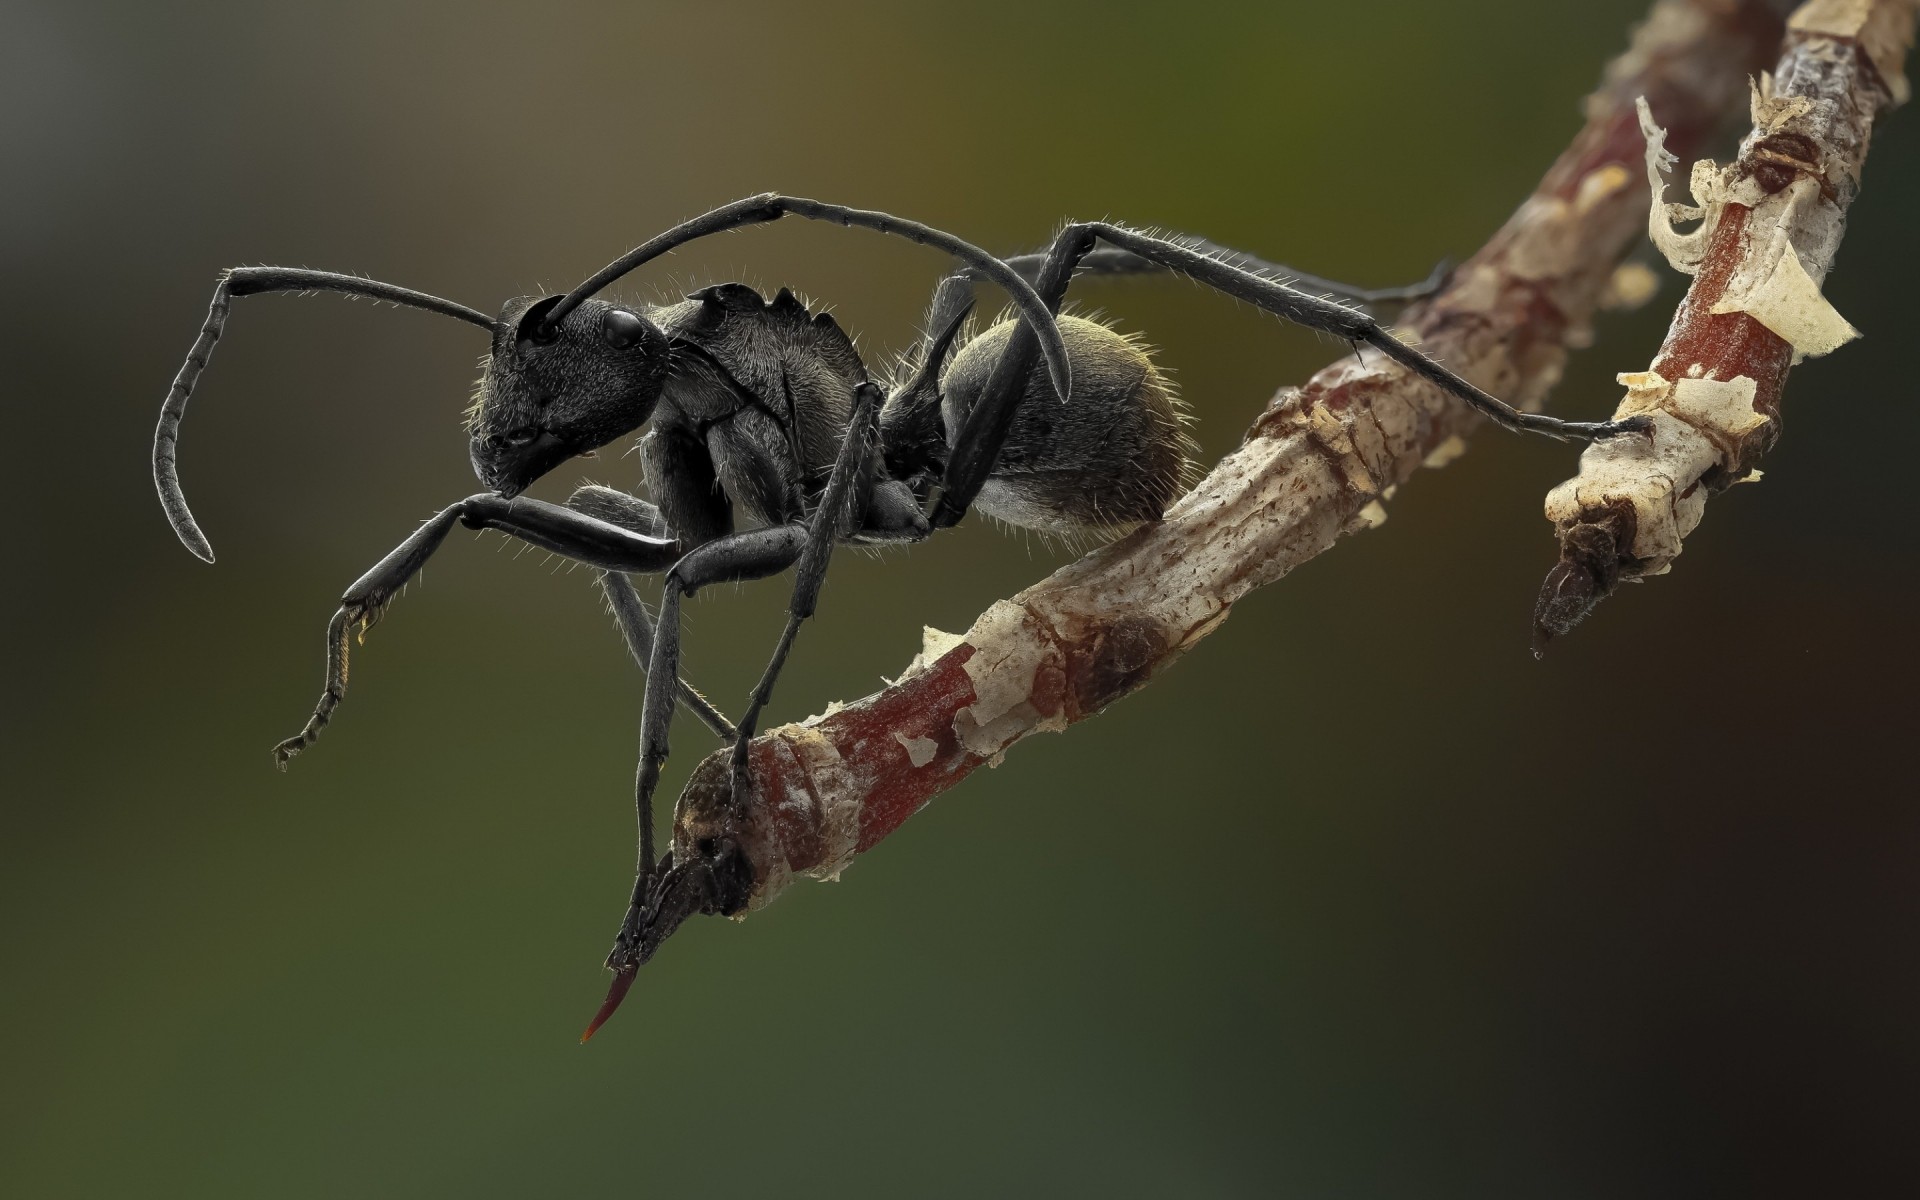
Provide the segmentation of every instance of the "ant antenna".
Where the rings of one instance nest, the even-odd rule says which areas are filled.
[[[272,267],[253,267],[230,270],[219,279],[206,321],[164,400],[155,436],[153,454],[154,479],[162,505],[172,529],[190,552],[208,563],[215,561],[211,546],[189,510],[178,478],[176,457],[179,428],[188,399],[228,321],[232,297],[279,291],[329,291],[389,302],[463,320],[497,334],[497,321],[473,309],[424,293],[357,276],[318,271]]]
[[[1071,393],[1071,376],[1066,349],[1051,311],[1030,284],[1000,259],[949,233],[886,213],[848,208],[810,199],[765,193],[717,208],[665,232],[616,259],[557,302],[545,315],[543,328],[549,332],[576,306],[634,269],[695,239],[749,225],[765,223],[790,215],[873,230],[944,250],[1005,290],[1023,319],[1036,332],[1054,390],[1063,402]]]

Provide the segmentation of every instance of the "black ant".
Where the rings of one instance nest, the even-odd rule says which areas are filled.
[[[1135,341],[1100,323],[1057,314],[1074,274],[1174,271],[1297,324],[1376,349],[1508,429],[1585,440],[1637,430],[1633,423],[1571,423],[1515,410],[1389,334],[1359,304],[1417,298],[1435,285],[1371,293],[1311,278],[1196,239],[1162,237],[1103,222],[1068,224],[1045,253],[1001,260],[952,235],[899,217],[770,193],[722,206],[624,254],[566,295],[510,300],[497,318],[423,293],[349,275],[278,267],[238,268],[220,278],[205,325],[165,399],[153,447],[156,483],[169,521],[187,548],[210,563],[213,551],[187,508],[175,470],[178,429],[188,398],[239,295],[334,290],[464,319],[488,332],[492,346],[470,415],[471,464],[487,491],[455,503],[429,520],[347,590],[329,626],[325,691],[303,731],[274,749],[281,766],[316,740],[346,691],[349,634],[368,628],[456,525],[497,530],[598,570],[631,649],[648,667],[637,783],[638,874],[607,965],[616,978],[587,1035],[608,1018],[660,943],[693,913],[737,913],[752,890],[750,867],[728,838],[707,839],[689,861],[655,860],[651,807],[677,702],[733,744],[731,795],[739,812],[752,796],[745,752],[802,622],[813,613],[834,543],[912,543],[957,523],[973,507],[1014,525],[1054,532],[1112,531],[1159,518],[1190,475],[1183,414],[1167,381]],[[902,362],[898,379],[884,395],[842,329],[783,289],[770,301],[742,283],[717,284],[670,305],[621,306],[593,297],[633,269],[699,237],[792,215],[878,231],[946,251],[963,265],[936,290],[923,343]],[[708,584],[768,577],[797,567],[787,624],[737,726],[678,678],[680,600]],[[645,426],[639,448],[651,502],[604,487],[582,487],[562,506],[519,495],[552,469]],[[995,283],[1011,296],[1013,316],[963,342],[975,281]],[[626,572],[665,575],[657,627],[651,628]],[[736,508],[755,526],[735,531]]]

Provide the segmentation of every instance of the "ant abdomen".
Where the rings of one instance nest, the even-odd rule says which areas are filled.
[[[1035,371],[1016,410],[1010,434],[973,507],[1010,524],[1055,534],[1113,531],[1162,517],[1168,505],[1192,482],[1196,445],[1184,430],[1189,417],[1171,380],[1159,371],[1140,340],[1093,320],[1064,315],[1057,319],[1072,370],[1072,397],[1064,404],[1052,393],[1046,373]],[[1016,324],[1009,320],[993,326],[958,350],[941,379],[942,419],[949,446],[984,389]]]

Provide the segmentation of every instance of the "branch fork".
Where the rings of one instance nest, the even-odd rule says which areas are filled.
[[[1463,406],[1381,356],[1346,357],[1275,397],[1243,442],[1160,520],[1095,551],[982,614],[963,635],[928,633],[920,656],[882,692],[755,738],[748,751],[754,791],[744,810],[732,802],[726,751],[698,763],[675,808],[675,857],[730,838],[753,866],[752,908],[766,903],[797,876],[833,877],[925,804],[1032,733],[1064,730],[1147,683],[1224,622],[1236,602],[1357,531],[1380,524],[1396,488],[1421,469],[1457,459],[1479,421]],[[1508,223],[1434,297],[1404,314],[1405,333],[1470,381],[1527,409],[1536,409],[1561,374],[1570,346],[1585,345],[1595,307],[1620,292],[1615,272],[1648,225],[1649,195],[1634,182],[1645,155],[1634,100],[1643,94],[1669,125],[1674,146],[1693,154],[1747,95],[1747,78],[1773,60],[1783,27],[1765,0],[1660,0],[1587,105],[1587,124]]]
[[[1544,507],[1561,543],[1561,558],[1544,583],[1536,609],[1536,651],[1583,620],[1621,581],[1665,574],[1702,518],[1708,499],[1735,484],[1759,480],[1757,464],[1779,438],[1781,401],[1789,368],[1804,358],[1827,354],[1860,335],[1820,293],[1841,242],[1847,209],[1856,197],[1873,122],[1910,92],[1901,70],[1920,9],[1914,0],[1812,0],[1793,13],[1778,66],[1749,85],[1751,128],[1732,163],[1695,162],[1690,173],[1691,204],[1665,203],[1666,171],[1678,158],[1667,150],[1657,104],[1636,100],[1652,200],[1648,236],[1675,269],[1695,277],[1658,354],[1648,369],[1618,376],[1626,391],[1615,417],[1640,416],[1650,421],[1650,436],[1595,443],[1582,454],[1578,475],[1550,491]],[[1701,225],[1683,234],[1675,223],[1698,220]]]

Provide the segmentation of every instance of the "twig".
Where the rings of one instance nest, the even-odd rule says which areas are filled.
[[[1628,390],[1615,415],[1649,416],[1652,435],[1593,445],[1582,456],[1579,475],[1551,491],[1545,506],[1561,541],[1561,560],[1545,579],[1536,608],[1536,651],[1580,621],[1623,580],[1665,573],[1702,517],[1708,496],[1760,477],[1756,464],[1780,436],[1780,402],[1789,368],[1800,357],[1827,353],[1858,334],[1819,293],[1840,244],[1847,209],[1857,193],[1874,118],[1908,95],[1901,70],[1920,10],[1916,0],[1814,0],[1795,11],[1776,72],[1753,85],[1751,129],[1732,164],[1695,163],[1691,180],[1695,206],[1659,204],[1648,222],[1652,238],[1675,268],[1696,276],[1649,370],[1619,377]],[[1659,103],[1642,101],[1648,172],[1657,202],[1674,156],[1663,148]],[[1675,219],[1704,222],[1687,235],[1673,230]]]
[[[1465,450],[1461,438],[1479,423],[1463,406],[1376,355],[1359,364],[1349,356],[1275,398],[1243,443],[1159,521],[1102,548],[1015,597],[995,604],[960,639],[930,631],[924,653],[893,686],[827,715],[764,733],[750,747],[755,800],[745,815],[730,812],[727,754],[712,755],[696,767],[675,810],[675,855],[685,862],[709,839],[732,838],[754,869],[753,906],[765,903],[798,873],[831,878],[930,800],[1031,732],[1064,729],[1139,687],[1222,623],[1235,601],[1331,546],[1341,535],[1379,523],[1391,490],[1425,464],[1436,466]],[[1648,198],[1635,179],[1642,150],[1632,101],[1647,94],[1670,122],[1674,142],[1693,152],[1737,107],[1748,75],[1772,59],[1781,29],[1779,16],[1758,0],[1660,0],[1587,106],[1587,124],[1526,203],[1435,299],[1406,315],[1411,335],[1468,379],[1523,406],[1536,407],[1561,372],[1568,344],[1585,339],[1588,320],[1618,262],[1646,220]]]

